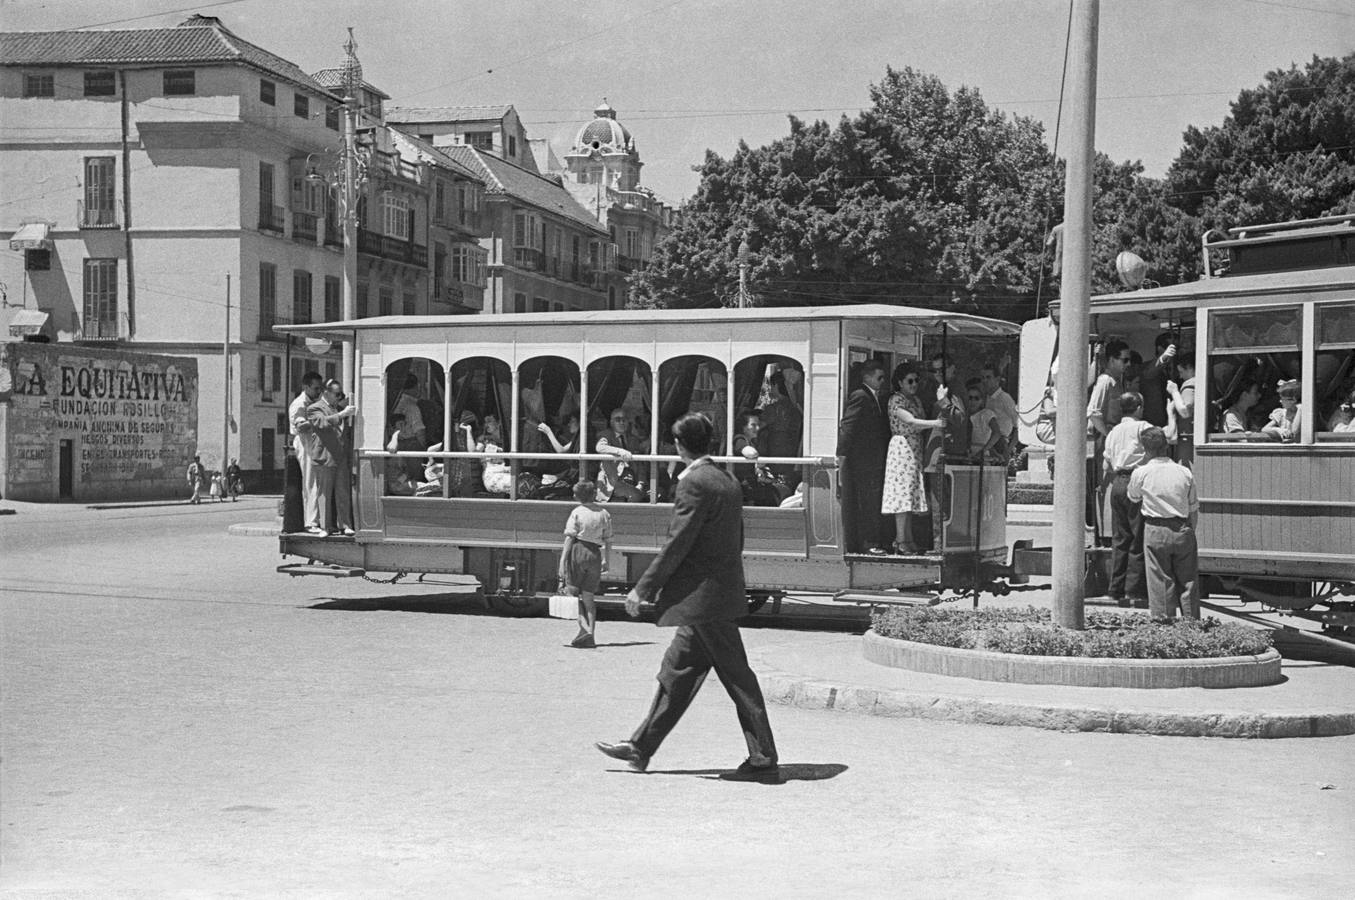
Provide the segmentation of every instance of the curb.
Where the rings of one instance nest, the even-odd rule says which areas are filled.
[[[276,537],[280,535],[281,527],[275,523],[243,523],[229,526],[227,530],[230,535],[252,537]]]
[[[818,709],[895,718],[917,718],[972,724],[1037,727],[1046,730],[1191,737],[1260,738],[1328,737],[1355,734],[1355,712],[1238,713],[1234,712],[1170,712],[1102,707],[1082,707],[1063,704],[1036,704],[836,683],[780,671],[765,664],[766,651],[753,651],[761,686],[767,701],[804,709]]]
[[[1193,687],[1220,689],[1273,685],[1282,682],[1280,654],[1272,648],[1258,655],[1180,659],[1135,659],[1038,656],[946,647],[882,636],[872,629],[863,636],[863,655],[869,662],[902,670],[992,682],[1143,689],[1163,689]]]

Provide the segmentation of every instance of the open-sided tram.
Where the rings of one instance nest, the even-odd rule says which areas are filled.
[[[1150,360],[1159,334],[1194,352],[1195,417],[1181,439],[1193,441],[1193,468],[1201,505],[1198,530],[1200,569],[1207,586],[1323,623],[1326,630],[1351,634],[1355,626],[1355,350],[1355,215],[1209,232],[1202,241],[1206,277],[1193,283],[1128,291],[1091,298],[1092,332],[1100,340],[1122,339]],[[1023,335],[1022,409],[1037,408],[1053,346],[1051,322],[1027,322]],[[1265,429],[1268,417],[1281,408],[1280,385],[1291,381],[1299,392],[1298,427],[1293,435]]]
[[[946,467],[948,506],[943,546],[926,555],[878,557],[845,553],[836,459],[839,420],[857,369],[870,357],[892,366],[939,352],[958,366],[960,381],[1016,345],[1017,325],[979,317],[903,307],[870,305],[820,308],[669,311],[622,311],[446,317],[385,317],[279,328],[287,333],[355,343],[356,538],[282,534],[280,552],[310,562],[289,570],[364,573],[464,573],[476,576],[488,597],[510,608],[537,609],[554,590],[562,529],[572,501],[564,487],[577,478],[627,479],[607,503],[616,532],[604,588],[625,589],[636,581],[665,539],[677,455],[668,436],[673,421],[688,410],[704,410],[716,423],[724,451],[714,461],[730,466],[749,465],[737,451],[742,410],[762,409],[764,425],[779,432],[757,463],[773,471],[790,504],[745,506],[745,569],[753,604],[796,590],[867,602],[873,592],[971,587],[1001,575],[1005,562],[1006,469],[958,465]],[[624,466],[596,446],[604,433],[629,450]],[[422,483],[420,473],[437,467],[442,477]]]

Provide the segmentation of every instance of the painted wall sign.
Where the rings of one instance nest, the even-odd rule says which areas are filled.
[[[197,448],[197,365],[194,359],[125,352],[116,349],[58,344],[11,343],[0,345],[0,388],[0,399],[6,419],[5,464],[9,494],[30,493],[40,488],[57,489],[60,441],[72,441],[73,493],[78,499],[149,495],[161,483],[167,493],[178,490],[184,482],[184,470]]]

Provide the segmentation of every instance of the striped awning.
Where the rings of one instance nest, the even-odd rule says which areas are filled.
[[[52,242],[49,236],[50,227],[48,223],[39,222],[23,224],[14,234],[8,243],[11,250],[19,250],[52,249]]]

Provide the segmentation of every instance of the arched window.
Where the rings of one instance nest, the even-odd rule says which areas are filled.
[[[804,398],[804,371],[801,363],[788,357],[773,355],[761,355],[745,359],[736,364],[734,383],[736,416],[749,412],[758,412],[760,422],[755,444],[760,455],[767,457],[797,457],[803,455]],[[792,492],[802,479],[801,468],[788,464],[772,464],[769,469],[780,477]],[[735,421],[736,430],[743,428],[743,422]]]
[[[652,430],[652,373],[647,363],[630,357],[608,357],[593,361],[588,368],[588,407],[585,417],[585,446],[589,452],[607,453],[622,451],[633,453],[650,453]],[[590,466],[584,469],[589,473],[597,472],[600,499],[616,502],[626,501],[635,502],[648,499],[648,488],[653,482],[654,466],[630,463],[619,459],[615,462],[604,462],[596,470]]]
[[[384,446],[402,451],[424,451],[443,441],[446,395],[443,367],[440,363],[428,358],[409,358],[395,361],[387,367],[385,375],[386,395],[385,400],[386,422],[383,436]],[[428,482],[424,461],[416,458],[404,458],[388,462],[386,469],[386,494],[413,495],[419,491],[419,485]]]
[[[540,458],[525,460],[521,463],[517,486],[517,499],[571,499],[570,489],[577,480],[580,467],[577,460],[561,458],[560,454],[581,453],[580,374],[577,364],[560,357],[547,356],[533,358],[520,364],[518,372],[519,394],[519,452],[541,454]]]

